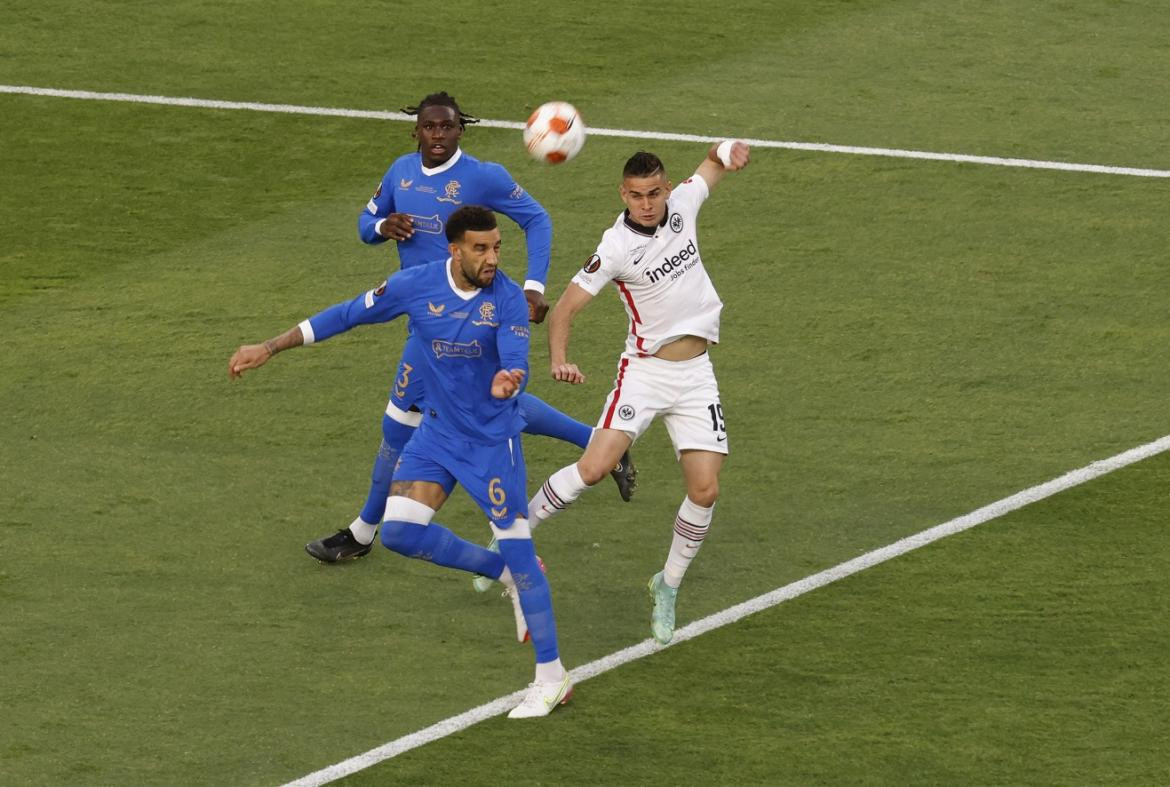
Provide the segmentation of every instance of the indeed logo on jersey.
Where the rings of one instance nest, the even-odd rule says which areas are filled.
[[[476,358],[482,356],[482,348],[477,339],[466,343],[449,342],[444,340],[434,339],[432,343],[432,350],[437,360],[445,356],[465,358]]]
[[[689,269],[698,259],[696,242],[692,238],[686,247],[671,257],[664,257],[664,262],[657,267],[643,271],[650,281],[654,283],[673,272],[672,279]]]

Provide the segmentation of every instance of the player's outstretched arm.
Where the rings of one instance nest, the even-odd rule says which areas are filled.
[[[278,336],[268,340],[260,344],[244,345],[238,348],[229,360],[229,379],[235,379],[241,376],[245,370],[261,367],[275,354],[284,350],[303,345],[305,339],[299,325]]]
[[[576,315],[595,297],[576,283],[571,282],[549,315],[548,336],[550,355],[550,370],[552,377],[556,380],[575,384],[584,383],[586,378],[576,365],[568,362],[567,355],[572,322]]]
[[[711,146],[705,159],[698,167],[697,172],[707,184],[709,190],[714,189],[728,171],[737,171],[747,166],[750,160],[750,147],[745,143],[738,140],[726,140]]]

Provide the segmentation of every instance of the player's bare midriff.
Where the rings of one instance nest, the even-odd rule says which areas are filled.
[[[666,344],[654,353],[654,357],[670,361],[683,361],[692,359],[706,352],[708,344],[706,339],[698,336],[686,335]]]

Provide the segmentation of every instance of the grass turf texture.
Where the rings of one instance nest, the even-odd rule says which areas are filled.
[[[269,783],[302,774],[516,689],[529,679],[529,652],[510,644],[507,603],[472,595],[464,578],[384,553],[339,569],[316,567],[300,545],[351,520],[361,499],[401,328],[372,329],[288,356],[229,387],[225,360],[237,343],[270,337],[318,308],[378,283],[390,259],[354,239],[354,219],[387,163],[410,146],[406,125],[0,96],[0,207],[7,231],[0,257],[0,469],[7,503],[0,517],[0,663],[0,773],[17,782]],[[734,447],[712,536],[680,596],[680,621],[693,619],[1165,432],[1165,185],[1159,181],[758,150],[751,170],[728,179],[702,213],[702,247],[727,306],[723,345],[714,352]],[[710,10],[677,4],[652,36],[617,4],[585,22],[548,20],[524,58],[507,48],[532,32],[532,7],[452,7],[445,73],[407,37],[440,32],[438,22],[392,23],[389,5],[347,20],[325,4],[290,5],[276,18],[245,4],[201,4],[158,12],[124,4],[58,5],[15,5],[0,33],[0,83],[386,109],[447,88],[473,113],[517,120],[548,97],[573,99],[592,124],[1164,167],[1165,57],[1153,5],[1100,3],[1039,9],[966,4],[943,14],[927,3],[792,3],[773,16],[744,3],[714,35],[696,38]],[[551,572],[566,663],[579,664],[648,636],[643,583],[660,565],[681,491],[661,429],[638,445],[643,489],[628,507],[603,485],[539,537]],[[465,141],[473,155],[500,161],[551,210],[557,230],[550,294],[557,294],[617,212],[616,173],[636,142],[595,137],[568,167],[548,170],[524,159],[518,133],[471,128]],[[606,393],[624,324],[616,298],[605,294],[582,318],[573,347],[591,382],[577,389],[537,379],[534,391],[588,421]],[[647,673],[671,674],[675,652],[586,684],[567,719],[636,712]],[[532,484],[575,456],[566,446],[527,440]],[[457,494],[440,518],[468,537],[487,537],[479,515]],[[701,146],[647,142],[681,178],[704,154]],[[788,643],[747,622],[758,648],[791,654]],[[841,665],[812,647],[809,683]],[[715,675],[753,668],[721,649]],[[1134,487],[1135,505],[1164,497],[1158,483]],[[857,727],[840,727],[841,748],[867,740]],[[518,262],[523,239],[505,224],[505,240]],[[1005,691],[1004,706],[1028,707],[1031,695]],[[547,362],[537,328],[533,370]],[[694,708],[722,706],[717,687]],[[1104,588],[1119,575],[1094,566]],[[1111,605],[1135,604],[1123,588]],[[918,588],[922,608],[937,591]],[[1100,682],[1117,671],[1103,659]]]
[[[1170,609],[1165,580],[1170,564],[1163,542],[1164,513],[1156,492],[1170,480],[1170,457],[1163,455],[945,540],[578,686],[576,699],[542,724],[526,724],[520,746],[515,723],[499,717],[338,782],[349,787],[378,784],[447,784],[478,780],[485,763],[501,763],[514,784],[577,784],[585,772],[591,784],[649,784],[668,779],[675,784],[994,784],[1165,783],[1170,774],[1162,698],[1170,687],[1164,669],[1164,620]]]

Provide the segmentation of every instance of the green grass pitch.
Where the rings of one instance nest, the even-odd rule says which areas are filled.
[[[412,148],[405,123],[0,95],[0,784],[281,784],[521,688],[530,679],[531,652],[512,643],[510,606],[455,574],[379,551],[351,566],[317,566],[301,545],[353,519],[364,491],[402,326],[372,328],[285,356],[235,384],[225,374],[229,353],[379,282],[394,257],[357,241],[355,219],[390,160]],[[712,531],[679,596],[680,623],[702,617],[1168,432],[1167,180],[757,148],[750,169],[728,177],[701,214],[703,256],[725,303],[722,344],[713,350],[733,446]],[[572,100],[592,126],[1170,169],[1165,140],[1170,79],[1163,8],[1149,1],[931,3],[924,0],[627,4],[452,3],[436,9],[394,4],[194,2],[186,5],[14,0],[0,25],[0,84],[381,110],[445,89],[483,118],[520,120],[545,99]],[[350,777],[351,784],[543,783],[1167,783],[1165,651],[1169,570],[1163,530],[1170,459],[1159,456],[580,685],[572,703],[537,724],[491,720]],[[661,427],[637,444],[642,490],[626,505],[604,484],[537,535],[550,574],[565,664],[582,665],[648,637],[644,582],[662,563],[682,487]],[[657,151],[678,180],[701,160],[704,145],[593,136],[573,163],[550,169],[525,158],[518,131],[470,127],[466,150],[502,164],[551,211],[556,229],[549,296],[556,297],[617,213],[620,164],[640,146]],[[572,389],[547,379],[543,328],[535,329],[533,391],[589,422],[607,393],[625,327],[618,299],[604,293],[581,317],[572,347],[590,382]],[[530,486],[576,457],[566,445],[528,439]],[[440,518],[469,539],[488,535],[466,496],[455,494]],[[524,238],[505,225],[505,254],[519,270]]]

